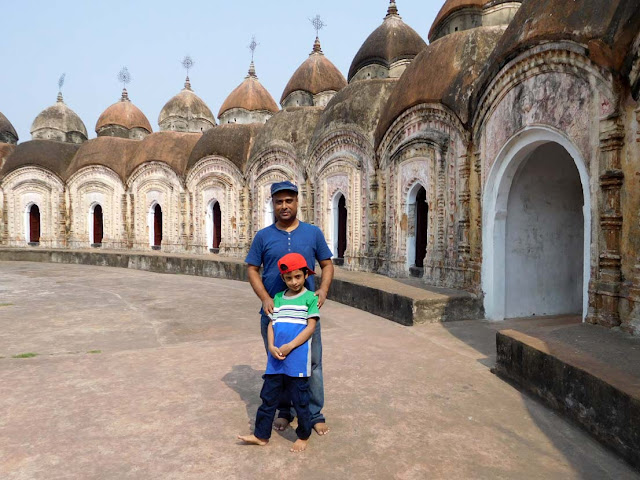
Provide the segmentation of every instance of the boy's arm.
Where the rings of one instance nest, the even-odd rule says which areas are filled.
[[[272,356],[277,359],[280,360],[284,359],[285,356],[279,348],[274,346],[274,332],[271,320],[268,325],[267,335],[268,345],[268,349]]]
[[[312,317],[307,319],[307,325],[304,330],[297,335],[295,339],[290,342],[279,347],[279,351],[285,356],[289,354],[293,350],[308,341],[311,337],[315,331],[316,323],[318,319],[317,317]]]

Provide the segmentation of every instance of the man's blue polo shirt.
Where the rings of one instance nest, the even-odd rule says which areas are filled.
[[[294,252],[303,255],[309,267],[315,270],[316,260],[320,261],[330,259],[332,254],[321,231],[318,227],[300,221],[298,227],[290,233],[279,229],[273,224],[260,230],[254,238],[245,262],[258,267],[263,266],[262,281],[267,291],[272,298],[278,293],[286,289],[286,285],[281,278],[277,263],[279,259],[288,253]],[[305,283],[306,288],[311,291],[315,291],[314,276],[310,275]]]

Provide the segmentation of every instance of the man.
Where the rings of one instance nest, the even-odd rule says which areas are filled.
[[[299,253],[304,256],[309,266],[313,269],[317,259],[322,271],[321,285],[315,289],[313,274],[304,282],[307,289],[315,292],[320,309],[325,302],[334,272],[330,251],[320,229],[297,219],[298,201],[298,187],[289,181],[272,184],[271,191],[275,223],[261,230],[256,234],[246,259],[249,281],[254,291],[262,302],[261,317],[261,333],[267,350],[267,332],[269,321],[268,315],[273,313],[274,305],[273,296],[286,288],[279,271],[277,263],[280,258],[291,252]],[[310,408],[313,428],[320,435],[326,435],[329,430],[322,412],[324,401],[324,393],[322,369],[321,321],[317,323],[312,339],[311,347]],[[277,419],[273,425],[276,430],[284,430],[293,419],[291,408],[281,408]],[[262,276],[260,274],[260,266],[264,266]]]

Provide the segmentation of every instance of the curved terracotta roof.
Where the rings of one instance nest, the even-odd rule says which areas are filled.
[[[490,55],[504,32],[504,27],[480,27],[453,33],[439,39],[430,45],[416,57],[400,79],[384,110],[376,131],[376,148],[395,119],[406,110],[416,105],[426,103],[440,103],[451,109],[465,124],[469,117],[469,102],[477,81]]]
[[[75,112],[65,104],[61,94],[59,94],[56,104],[52,105],[41,112],[33,121],[30,131],[32,134],[43,128],[48,128],[58,130],[65,133],[78,132],[82,134],[87,138],[87,131],[83,122]]]
[[[568,40],[587,46],[589,58],[601,66],[616,71],[621,71],[625,66],[625,58],[633,44],[634,39],[640,30],[640,3],[636,0],[526,0],[522,4],[488,61],[488,67],[483,75],[483,80],[489,81],[505,64],[520,53],[537,44],[554,41]]]
[[[2,168],[4,164],[6,158],[10,156],[12,154],[16,147],[16,145],[12,144],[4,143],[0,143],[0,181],[2,178]]]
[[[33,140],[18,144],[12,154],[7,157],[0,173],[0,177],[4,177],[16,169],[27,166],[37,166],[48,170],[56,174],[64,181],[68,178],[68,167],[72,160],[81,145],[76,144],[46,140]]]
[[[151,133],[152,129],[150,124],[147,118],[138,107],[135,106],[129,99],[125,88],[121,100],[108,107],[100,116],[95,127],[96,133],[102,128],[111,125],[116,125],[121,126],[129,130],[136,127],[144,129]]]
[[[263,124],[222,124],[205,132],[193,149],[189,158],[186,171],[188,172],[193,166],[203,158],[215,155],[223,157],[231,161],[238,167],[240,171],[244,172],[252,145],[255,138],[259,131],[264,128]]]
[[[135,154],[128,160],[126,168],[126,177],[128,178],[134,170],[145,162],[156,161],[165,163],[179,176],[183,176],[186,170],[187,162],[194,147],[203,135],[199,133],[190,133],[166,131],[153,133],[141,140]]]
[[[417,32],[407,25],[397,13],[389,13],[379,27],[371,33],[362,45],[353,60],[349,71],[348,78],[349,82],[361,68],[371,64],[382,64],[388,67],[395,61],[414,58],[427,44]]]
[[[255,69],[252,62],[249,73],[242,83],[231,92],[224,102],[218,114],[219,119],[225,112],[234,108],[239,108],[251,111],[267,111],[276,112],[280,110],[273,98],[266,89],[259,81],[255,73]]]
[[[459,10],[462,10],[466,8],[476,8],[481,9],[486,4],[493,0],[447,0],[442,7],[436,17],[429,31],[428,36],[430,40],[438,27],[452,14]]]
[[[290,107],[282,110],[268,120],[254,142],[250,157],[253,159],[271,146],[291,146],[296,153],[297,160],[302,163],[306,157],[308,147],[317,123],[322,115],[323,107],[315,107],[307,106],[305,107]]]
[[[321,49],[319,40],[317,37],[313,51],[294,73],[285,88],[280,101],[281,104],[291,92],[302,90],[310,93],[314,95],[327,91],[339,91],[347,85],[346,79],[333,63],[324,55]]]
[[[206,120],[215,125],[216,121],[210,109],[202,99],[192,91],[188,77],[186,79],[185,88],[173,97],[165,104],[160,113],[158,119],[158,125],[168,118],[173,116],[187,119],[194,118]]]
[[[141,143],[140,141],[108,136],[102,136],[86,141],[80,146],[69,167],[68,172],[70,177],[79,170],[87,166],[97,165],[106,167],[112,170],[125,182],[127,173],[126,169],[128,163],[135,154]]]
[[[380,117],[389,97],[397,86],[398,79],[374,79],[350,84],[337,94],[333,98],[326,107],[314,133],[312,144],[312,148],[328,133],[341,129],[357,128],[361,133],[367,137],[373,147],[374,141],[374,134]]]
[[[4,114],[0,113],[0,137],[5,136],[10,136],[16,143],[18,140],[18,135],[15,129],[11,123]]]

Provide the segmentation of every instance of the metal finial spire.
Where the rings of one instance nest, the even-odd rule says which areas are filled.
[[[256,48],[259,46],[259,43],[257,43],[255,35],[253,35],[252,38],[251,42],[248,47],[251,51],[251,60],[252,64],[254,60],[254,56]]]
[[[63,73],[59,78],[58,82],[58,86],[59,92],[58,91],[57,101],[59,102],[63,102],[62,92],[62,88],[65,82],[66,73]]]
[[[309,20],[315,29],[316,31],[316,37],[319,37],[319,31],[323,29],[326,25],[322,20],[320,16],[321,15],[317,15],[313,18],[309,19]]]
[[[131,75],[126,66],[120,70],[117,76],[119,82],[123,84],[123,89],[122,94],[121,101],[125,101],[129,100],[128,93],[125,86],[131,82]]]
[[[188,55],[186,55],[182,61],[182,66],[187,70],[187,74],[184,86],[185,89],[190,90],[191,90],[191,86],[189,76],[189,72],[190,68],[192,68],[195,63],[192,58]]]

